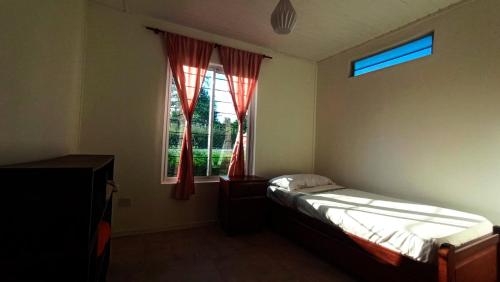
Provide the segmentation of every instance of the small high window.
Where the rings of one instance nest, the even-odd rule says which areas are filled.
[[[389,67],[400,64],[420,58],[431,55],[433,51],[433,41],[434,35],[430,34],[419,38],[390,49],[353,61],[351,76],[359,76],[371,72]]]

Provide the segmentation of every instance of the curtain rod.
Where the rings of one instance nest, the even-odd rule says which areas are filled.
[[[166,33],[166,31],[156,28],[148,26],[145,26],[145,28],[152,31],[156,34],[161,33]],[[262,55],[263,57],[268,59],[272,59],[272,57],[271,56],[263,55]],[[215,47],[218,48],[216,47],[222,46],[222,45],[215,43]]]

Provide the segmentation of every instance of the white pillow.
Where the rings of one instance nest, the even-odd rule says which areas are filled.
[[[320,186],[335,184],[332,180],[326,177],[314,174],[296,174],[292,175],[286,175],[277,177],[270,180],[271,185],[273,185],[293,191],[293,190],[306,188]]]

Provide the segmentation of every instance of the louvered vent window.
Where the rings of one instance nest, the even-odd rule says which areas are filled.
[[[359,76],[367,73],[386,68],[424,57],[429,56],[433,53],[433,44],[434,34],[430,34],[398,46],[363,58],[352,62],[352,69],[351,76]]]

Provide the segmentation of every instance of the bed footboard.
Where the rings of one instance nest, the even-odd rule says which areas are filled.
[[[471,281],[492,282],[499,281],[499,260],[500,254],[499,241],[500,227],[495,226],[492,234],[480,238],[461,247],[457,248],[452,245],[444,244],[439,248],[438,255],[438,282],[464,282]]]

